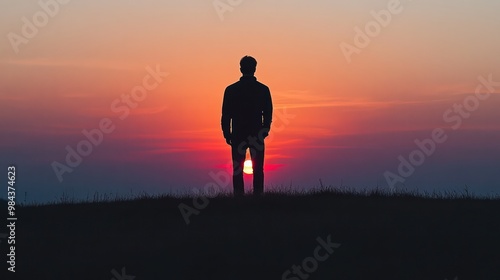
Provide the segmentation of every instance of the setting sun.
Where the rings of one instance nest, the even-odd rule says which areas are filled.
[[[244,172],[246,174],[253,174],[252,161],[250,160],[246,160],[244,163],[243,173]]]

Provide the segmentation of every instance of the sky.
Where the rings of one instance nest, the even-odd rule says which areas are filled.
[[[464,188],[479,195],[498,194],[500,189],[500,110],[500,69],[499,2],[491,0],[396,1],[390,0],[299,1],[229,0],[204,1],[194,0],[115,0],[103,1],[59,0],[23,1],[8,0],[0,2],[0,161],[6,182],[8,165],[16,166],[17,200],[27,202],[46,202],[68,197],[83,199],[104,194],[130,196],[146,193],[193,193],[211,186],[221,191],[230,191],[230,148],[224,141],[220,127],[221,104],[225,87],[239,79],[239,60],[246,54],[258,60],[256,78],[270,88],[274,106],[271,134],[266,141],[265,189],[310,189],[322,185],[342,188],[463,192]],[[251,189],[251,177],[245,174],[247,190]],[[0,196],[7,197],[6,189]]]

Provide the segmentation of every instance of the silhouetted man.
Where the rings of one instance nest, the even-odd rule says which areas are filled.
[[[253,171],[253,181],[254,195],[261,195],[263,192],[264,174],[263,170],[265,145],[264,140],[269,134],[272,117],[273,106],[269,88],[265,85],[257,81],[254,75],[256,68],[257,62],[252,56],[244,56],[240,62],[240,70],[243,75],[239,81],[227,87],[224,93],[221,122],[224,137],[227,144],[231,145],[231,149],[233,165],[233,187],[235,196],[242,196],[244,193],[243,169],[247,149],[250,149]]]

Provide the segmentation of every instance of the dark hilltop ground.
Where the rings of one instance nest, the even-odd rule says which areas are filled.
[[[259,199],[248,197],[237,199],[225,196],[209,198],[207,206],[191,216],[188,226],[178,208],[181,203],[194,208],[193,198],[159,197],[153,198],[141,197],[130,200],[86,203],[58,203],[50,205],[17,207],[16,242],[16,273],[7,273],[6,279],[90,280],[195,279],[287,279],[291,280],[312,279],[375,279],[464,280],[469,279],[500,280],[500,199],[476,199],[467,194],[442,197],[425,197],[408,194],[389,195],[377,191],[369,193],[356,193],[333,191],[318,191],[305,194],[269,194]],[[8,249],[4,238],[0,244],[3,260]],[[2,265],[7,272],[6,261]]]

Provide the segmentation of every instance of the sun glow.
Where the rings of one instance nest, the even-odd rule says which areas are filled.
[[[244,163],[243,173],[244,172],[246,174],[253,174],[252,161],[250,160],[246,160]]]

